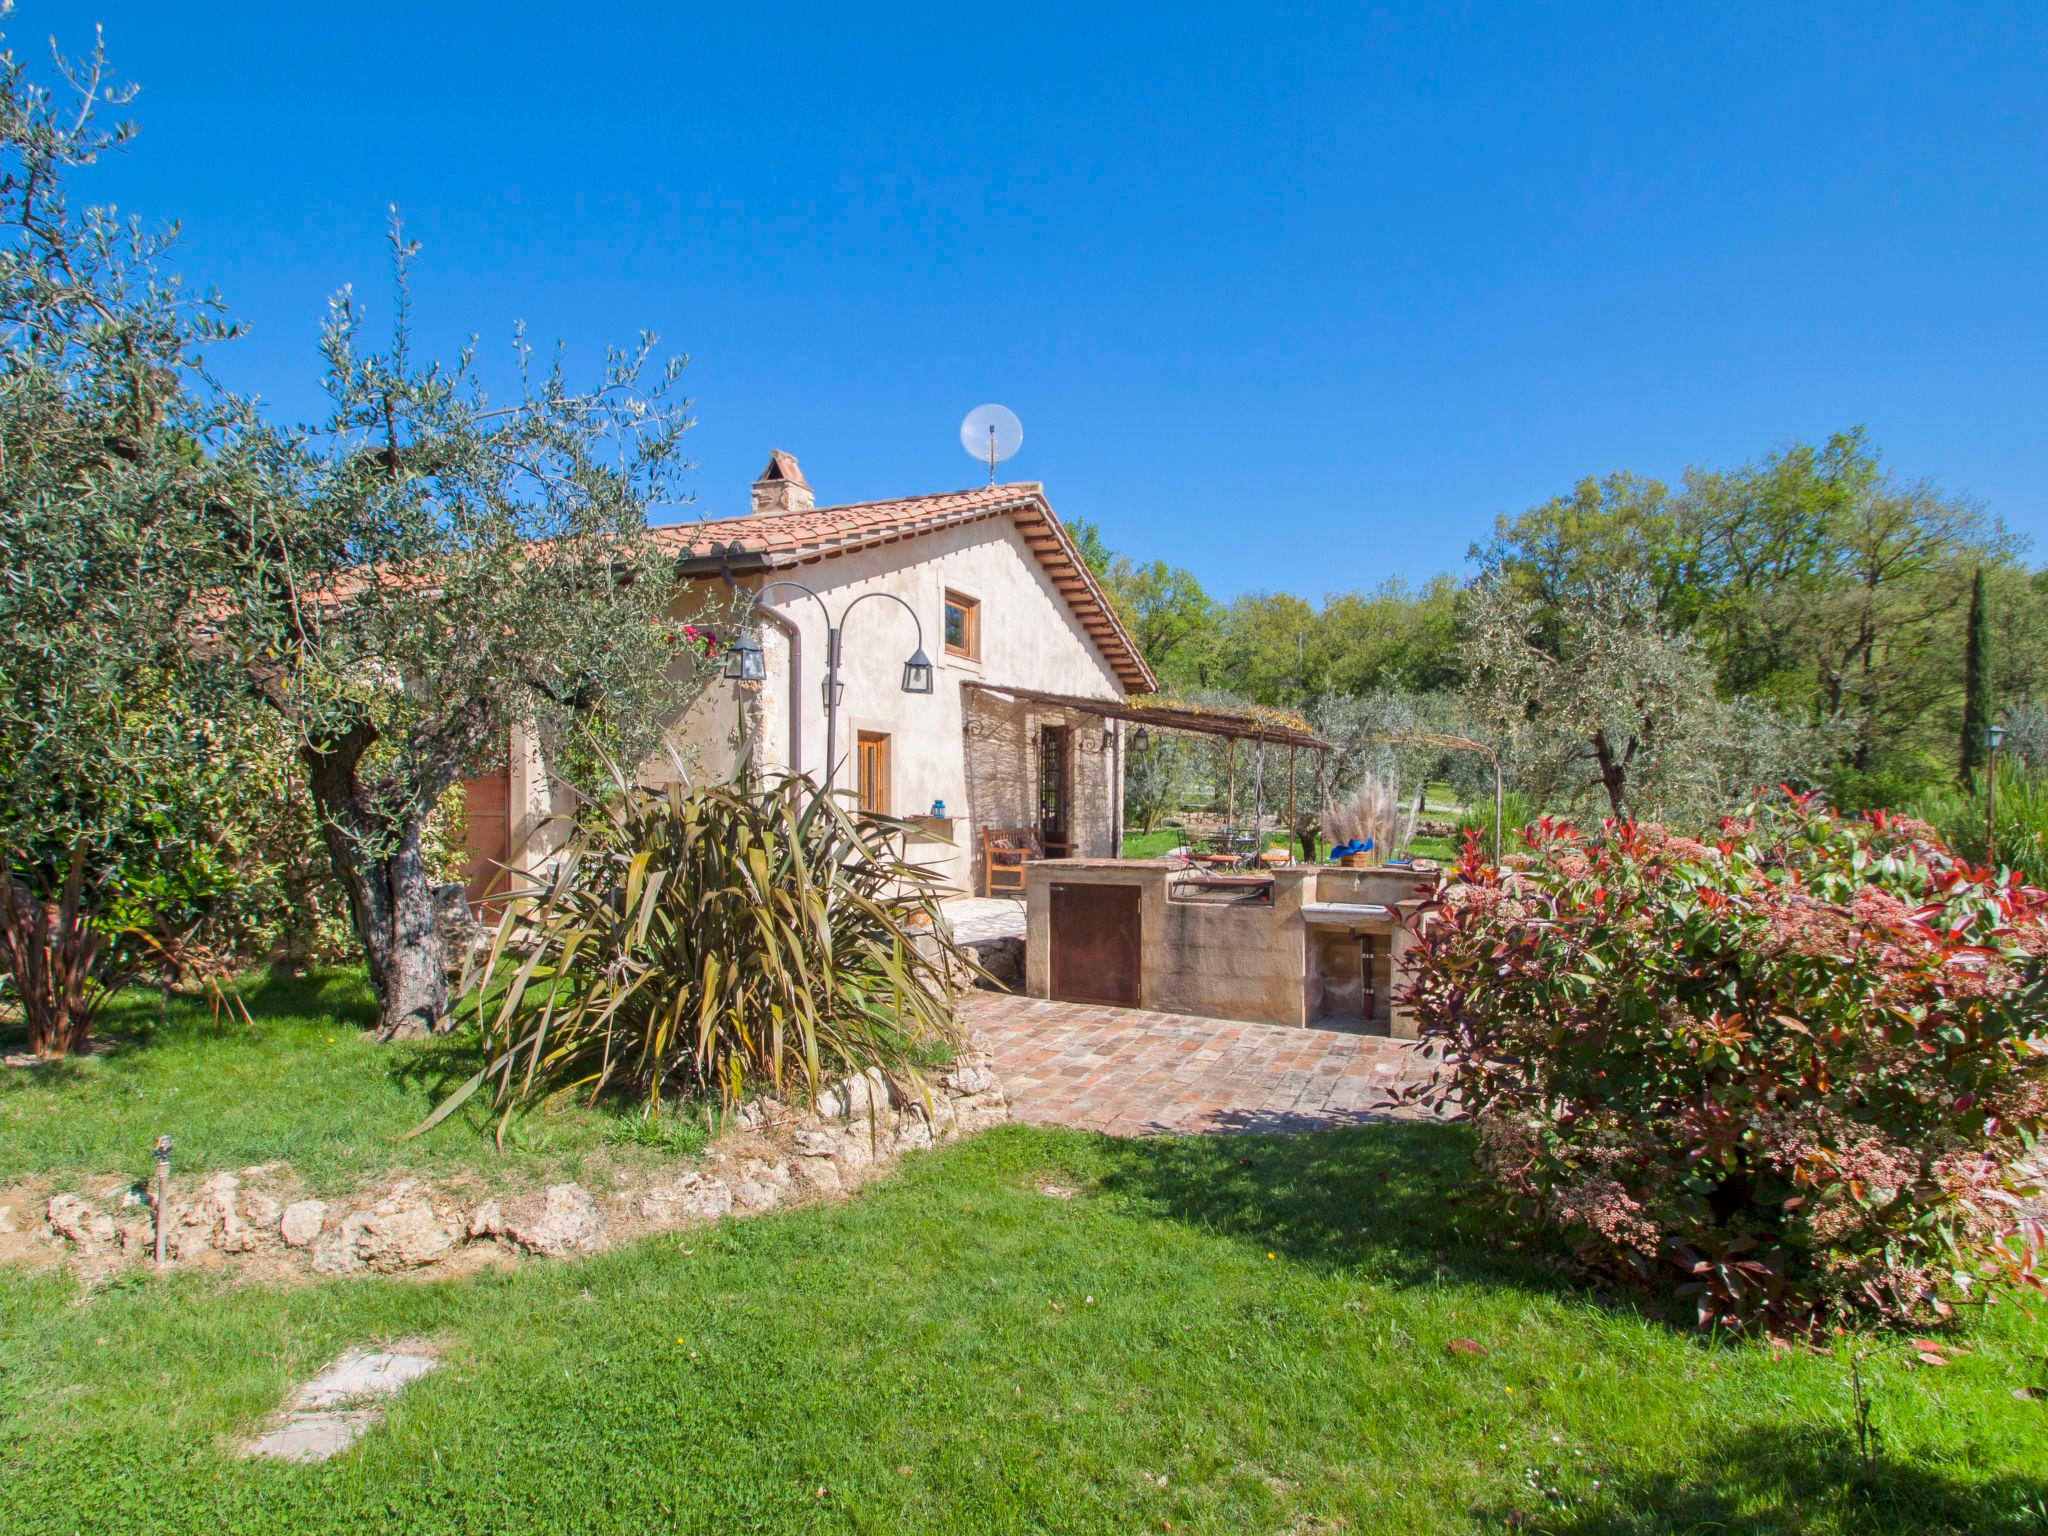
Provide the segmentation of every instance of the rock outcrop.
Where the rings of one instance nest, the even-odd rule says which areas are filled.
[[[645,1191],[639,1199],[638,1210],[644,1219],[660,1227],[674,1227],[716,1220],[730,1213],[734,1205],[730,1185],[692,1169]]]
[[[53,1231],[76,1247],[90,1248],[114,1240],[116,1230],[114,1220],[80,1198],[69,1193],[52,1196],[46,1208],[46,1220]]]
[[[314,1199],[293,1202],[284,1209],[279,1224],[279,1236],[287,1247],[304,1249],[311,1246],[319,1237],[324,1227],[328,1207],[325,1202]]]

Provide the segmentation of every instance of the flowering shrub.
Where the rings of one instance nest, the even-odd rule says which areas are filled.
[[[663,643],[670,648],[680,648],[701,654],[707,661],[716,659],[723,643],[717,630],[686,623],[680,625],[664,622],[659,626]]]
[[[1710,842],[1624,821],[1587,836],[1567,823],[1537,820],[1501,869],[1485,864],[1474,838],[1440,886],[1417,942],[1411,1004],[1448,1063],[1425,1097],[1456,1100],[1478,1129],[1481,1170],[1513,1216],[1571,1234],[1593,1273],[1691,1298],[1701,1325],[1807,1327],[1844,1308],[1896,1319],[1941,1312],[1981,1279],[2039,1286],[2035,1255],[2042,1237],[2014,1168],[2048,1118],[2048,894],[1954,858],[1924,824],[1879,813],[1853,820],[1789,793],[1725,821]]]

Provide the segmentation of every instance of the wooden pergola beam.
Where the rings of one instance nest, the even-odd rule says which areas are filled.
[[[1181,709],[1169,706],[1132,704],[1125,701],[1064,694],[1016,686],[967,681],[960,686],[966,690],[1053,705],[1159,729],[1211,736],[1228,740],[1263,741],[1325,753],[1333,749],[1332,744],[1308,731],[1262,721],[1253,716]]]

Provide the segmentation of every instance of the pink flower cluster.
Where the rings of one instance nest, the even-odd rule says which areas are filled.
[[[686,647],[699,653],[708,659],[716,655],[721,644],[720,635],[714,630],[689,624],[684,624],[678,627],[663,626],[663,641],[669,648]]]

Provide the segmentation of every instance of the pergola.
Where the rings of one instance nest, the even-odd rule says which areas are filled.
[[[1211,736],[1230,742],[1247,741],[1286,747],[1288,769],[1286,807],[1289,838],[1295,837],[1296,754],[1304,749],[1324,756],[1334,748],[1330,742],[1303,728],[1249,714],[1065,694],[1016,686],[963,681],[963,690],[1055,706],[1104,719],[1130,722],[1142,728]],[[1255,821],[1263,812],[1263,758],[1261,754],[1255,790]],[[1227,802],[1234,807],[1236,763],[1233,749],[1228,766]],[[1122,813],[1119,800],[1116,835],[1120,846]],[[1121,759],[1116,767],[1121,784]]]

